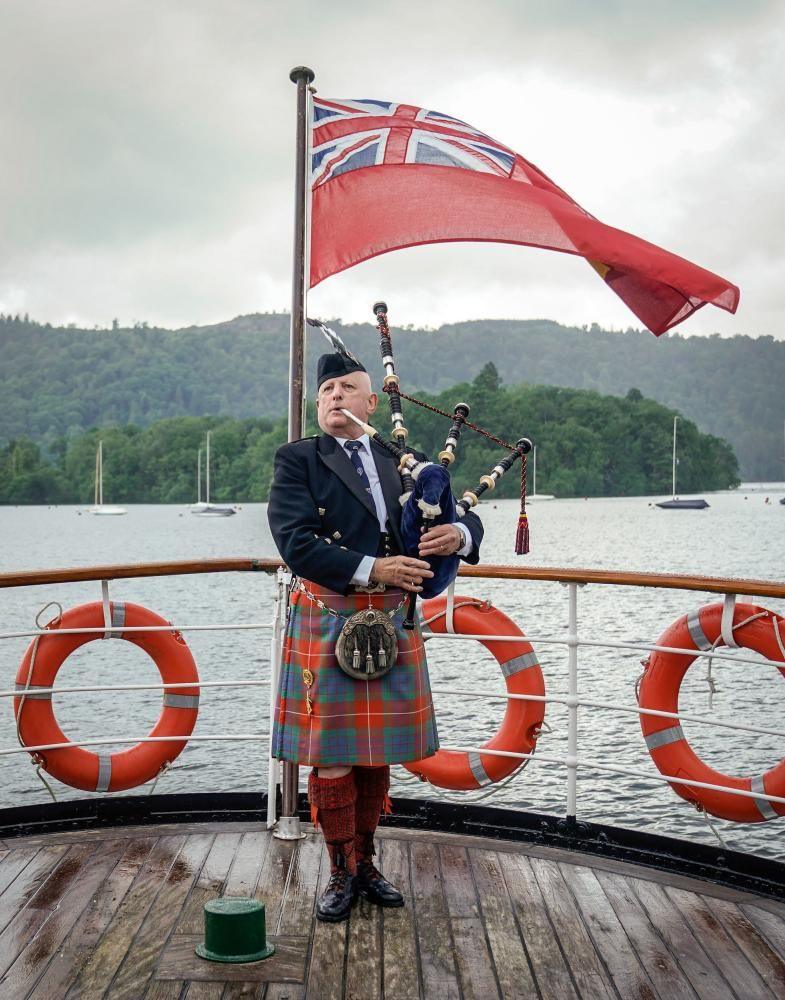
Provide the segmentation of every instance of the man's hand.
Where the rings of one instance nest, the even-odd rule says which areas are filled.
[[[433,576],[428,563],[422,560],[400,555],[396,556],[376,559],[370,574],[370,580],[396,586],[410,592],[421,592],[423,578]]]
[[[465,545],[464,534],[453,524],[434,526],[422,535],[419,547],[419,555],[424,558],[431,556],[447,556],[455,553]]]

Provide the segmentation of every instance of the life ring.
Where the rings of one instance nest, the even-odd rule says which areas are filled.
[[[651,758],[662,774],[737,789],[785,797],[785,758],[764,774],[753,778],[732,776],[716,771],[700,759],[690,746],[677,719],[641,714],[640,723]],[[683,678],[697,657],[687,654],[653,652],[646,666],[639,690],[639,704],[641,708],[677,713],[679,691]],[[671,784],[678,795],[714,816],[734,821],[752,823],[767,821],[785,814],[785,803],[771,802],[767,799],[736,795],[683,784]],[[736,604],[733,617],[733,637],[738,645],[757,652],[772,661],[785,663],[781,627],[784,620],[774,613],[751,604]],[[707,651],[724,644],[721,637],[723,604],[719,602],[705,606],[677,620],[658,638],[657,645]],[[738,628],[745,619],[760,615]],[[780,673],[785,677],[785,667],[778,667]]]
[[[508,693],[545,696],[544,678],[535,652],[518,626],[502,612],[489,603],[466,597],[454,596],[454,632],[465,635],[496,635],[521,636],[521,642],[479,640],[493,655],[501,667]],[[433,756],[403,765],[412,773],[438,787],[454,790],[473,790],[504,779],[520,767],[524,761],[515,758],[444,750],[440,749]],[[544,720],[545,702],[509,698],[500,730],[492,739],[483,745],[483,749],[520,753],[533,753]],[[423,632],[447,633],[447,598],[443,596],[423,602],[422,606]]]
[[[57,634],[59,629],[82,628],[105,628],[103,603],[93,602],[70,609],[44,627],[51,632],[30,644],[22,660],[16,678],[16,689],[24,693],[15,696],[14,707],[20,740],[25,747],[70,742],[61,730],[53,711],[51,693],[37,693],[36,688],[51,688],[60,668],[71,653],[88,642],[104,638],[104,633]],[[193,682],[193,686],[164,692],[162,712],[149,735],[155,737],[189,737],[196,723],[199,699],[198,672],[192,655],[182,636],[176,631],[124,633],[122,628],[136,626],[166,626],[171,624],[150,610],[132,603],[110,602],[111,638],[122,638],[144,650],[154,661],[165,684]],[[96,753],[77,746],[37,751],[31,754],[48,773],[67,785],[88,791],[120,791],[135,787],[156,777],[166,763],[173,761],[185,747],[187,739],[137,744],[128,749],[111,754]]]

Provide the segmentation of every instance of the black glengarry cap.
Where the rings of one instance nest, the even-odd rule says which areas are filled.
[[[359,362],[347,355],[336,352],[323,355],[319,358],[317,368],[317,385],[318,389],[325,381],[346,376],[354,372],[367,372],[366,368]]]

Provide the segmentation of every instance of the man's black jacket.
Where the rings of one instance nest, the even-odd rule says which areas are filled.
[[[299,439],[283,446],[276,452],[273,483],[268,508],[268,518],[274,541],[284,561],[295,574],[339,593],[346,593],[364,555],[376,556],[380,531],[373,498],[364,490],[344,448],[330,435]],[[378,444],[370,442],[387,509],[389,525],[399,551],[405,551],[400,533],[401,509],[399,498],[402,486],[395,459]],[[479,549],[483,534],[482,522],[470,511],[462,520],[471,534],[474,546],[466,561],[472,564],[479,562]]]

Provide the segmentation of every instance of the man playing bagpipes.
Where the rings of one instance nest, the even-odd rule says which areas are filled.
[[[408,556],[402,531],[401,480],[397,460],[356,422],[367,422],[378,405],[366,369],[343,348],[318,360],[317,414],[322,435],[289,443],[278,450],[268,510],[271,531],[280,554],[294,574],[272,742],[274,757],[313,767],[307,785],[313,820],[322,829],[331,864],[331,878],[316,907],[319,920],[345,920],[358,894],[383,907],[403,906],[403,895],[374,867],[374,835],[382,810],[388,811],[389,765],[433,756],[439,745],[420,626],[402,627],[410,595],[444,588],[455,574],[459,557],[476,565],[484,529],[478,517],[469,511],[459,523],[438,524],[420,535],[417,556]]]

